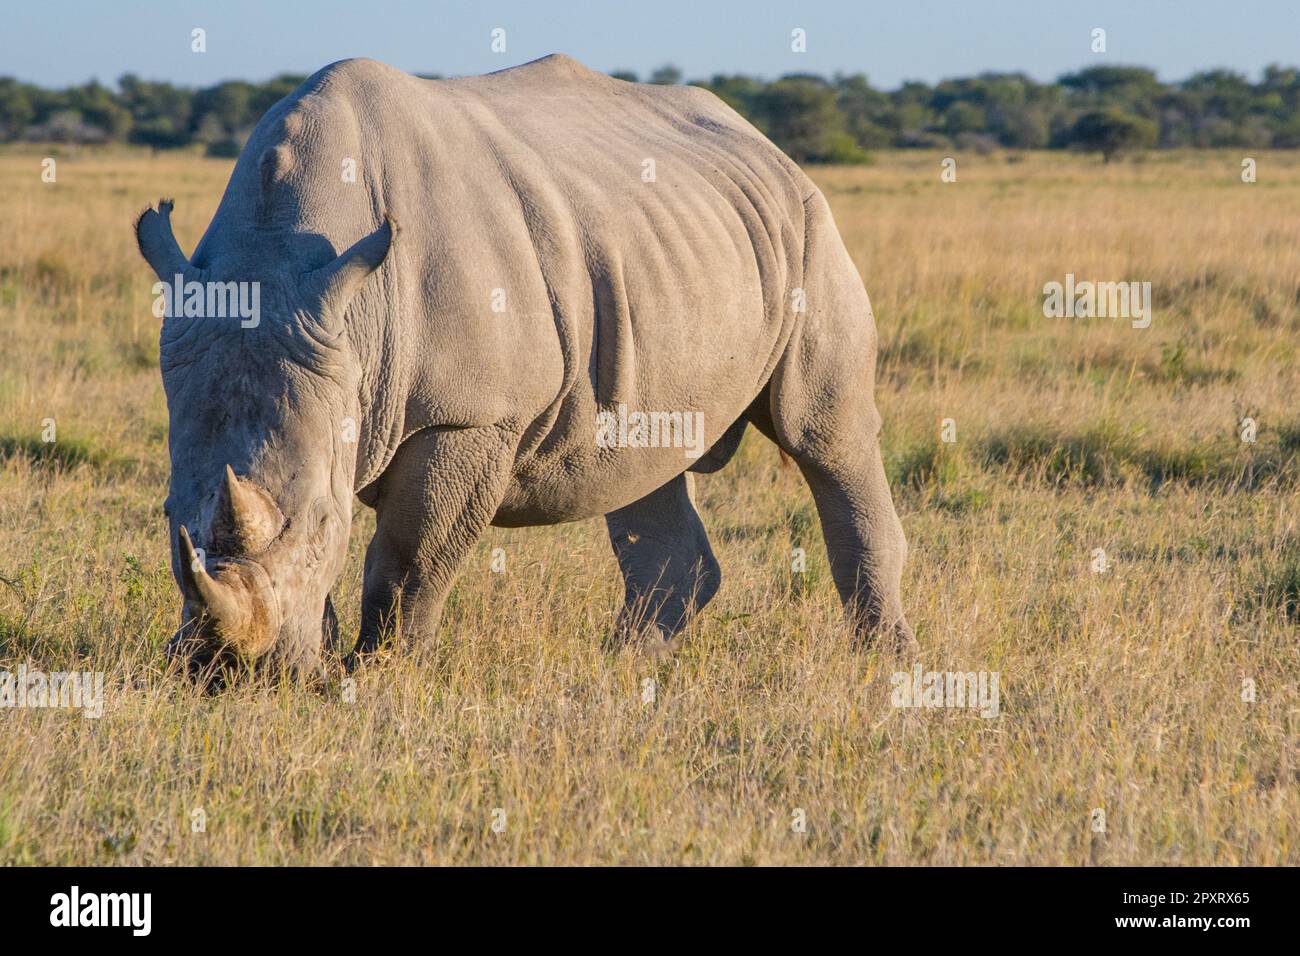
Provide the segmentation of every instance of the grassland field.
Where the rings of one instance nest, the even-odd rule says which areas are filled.
[[[216,864],[1295,864],[1300,861],[1300,641],[1300,153],[1256,153],[1258,181],[1244,184],[1237,152],[1156,153],[1120,163],[1057,153],[957,155],[957,182],[943,183],[938,153],[883,153],[867,168],[812,168],[872,298],[880,339],[878,394],[888,472],[911,548],[903,595],[928,670],[999,673],[999,716],[890,705],[892,659],[850,641],[833,588],[811,497],[797,471],[752,429],[730,467],[697,481],[702,513],[723,568],[723,589],[668,660],[604,647],[623,590],[601,521],[488,533],[449,598],[440,640],[365,669],[353,690],[251,683],[208,697],[166,673],[161,647],[175,628],[179,603],[166,559],[167,426],[149,274],[131,236],[134,215],[160,195],[175,196],[177,238],[190,251],[216,208],[231,162],[124,150],[56,152],[57,181],[42,181],[41,149],[0,151],[0,670],[103,671],[106,709],[99,720],[64,710],[0,709],[0,864]],[[1065,277],[1152,282],[1153,323],[1044,317],[1042,286]],[[358,502],[350,560],[333,595],[346,635],[358,628],[361,557],[374,517]],[[792,572],[793,548],[807,549],[807,571]],[[508,555],[505,574],[488,569],[496,547]]]

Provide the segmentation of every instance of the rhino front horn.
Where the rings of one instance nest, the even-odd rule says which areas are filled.
[[[224,637],[241,631],[247,622],[246,601],[230,586],[219,582],[210,576],[196,550],[186,527],[180,526],[179,533],[181,545],[182,572],[187,588],[196,598],[195,602],[207,616],[214,620]]]
[[[192,610],[202,619],[201,627],[208,630],[223,644],[246,656],[255,657],[270,649],[279,626],[278,604],[266,573],[259,564],[246,561],[222,562],[214,576],[207,571],[185,526],[181,526],[179,532],[182,582]]]
[[[223,481],[219,490],[212,523],[212,544],[218,553],[231,556],[255,554],[265,549],[284,527],[284,515],[267,493],[250,481],[238,478],[231,467],[227,464]]]

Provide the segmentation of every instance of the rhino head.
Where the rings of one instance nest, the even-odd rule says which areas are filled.
[[[336,628],[328,594],[346,559],[358,445],[348,430],[359,428],[361,367],[343,324],[348,303],[388,255],[396,228],[391,220],[338,256],[328,247],[306,266],[286,267],[283,246],[261,246],[256,236],[232,245],[238,252],[207,256],[198,267],[183,255],[170,226],[170,201],[144,213],[135,227],[140,251],[161,281],[154,289],[166,306],[160,342],[160,361],[169,415],[170,483],[164,509],[169,521],[172,569],[182,597],[181,625],[168,646],[168,655],[182,660],[193,673],[212,672],[214,665],[268,658],[291,670],[318,670],[323,640]],[[231,289],[231,282],[252,284],[259,314],[213,315],[208,288]]]

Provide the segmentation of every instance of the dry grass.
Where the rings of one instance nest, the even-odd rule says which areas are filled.
[[[166,430],[147,275],[129,236],[133,214],[158,194],[177,195],[177,234],[189,250],[216,206],[228,163],[120,152],[61,158],[56,185],[41,183],[38,153],[0,154],[0,668],[105,671],[108,709],[100,721],[57,711],[0,710],[0,861],[24,863],[1300,863],[1296,701],[1300,610],[1300,407],[1295,345],[1300,320],[1300,156],[1259,155],[1260,182],[1242,185],[1237,154],[1161,155],[1122,165],[1054,155],[960,157],[958,183],[940,184],[938,155],[887,155],[871,169],[816,171],[874,299],[882,344],[880,397],[895,494],[912,546],[904,596],[929,668],[1000,672],[1001,716],[890,707],[889,661],[852,647],[842,628],[810,497],[795,471],[753,433],[730,468],[698,483],[725,586],[671,662],[601,650],[621,590],[600,522],[488,534],[454,590],[440,643],[365,671],[349,704],[339,691],[247,686],[206,700],[162,673],[160,651],[177,614],[162,520]],[[1043,319],[1041,287],[1071,271],[1083,278],[1151,280],[1157,309],[1151,329],[1134,332],[1124,321]],[[351,562],[335,593],[345,631],[357,627],[361,549],[372,522],[360,504]],[[790,574],[793,546],[809,548],[808,574]],[[1243,415],[1260,422],[1257,444],[1237,439]],[[507,574],[488,573],[490,548],[507,549]],[[1105,548],[1112,571],[1091,573],[1092,549]],[[957,443],[938,441],[942,418],[956,420]],[[42,419],[56,419],[59,442],[40,442]],[[1105,809],[1106,833],[1091,832],[1092,809]],[[807,833],[791,832],[794,809],[807,811]],[[191,833],[191,811],[205,810],[206,833]],[[1242,701],[1243,677],[1256,681],[1256,701]],[[505,810],[504,832],[492,831],[493,808]],[[656,680],[655,701],[643,703],[644,679]]]

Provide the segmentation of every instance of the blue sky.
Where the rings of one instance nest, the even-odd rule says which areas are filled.
[[[308,72],[347,56],[371,56],[416,73],[471,74],[503,68],[553,52],[566,52],[595,69],[647,71],[671,61],[692,78],[730,71],[772,77],[791,72],[865,72],[876,87],[893,88],[906,78],[931,81],[989,70],[1022,70],[1041,80],[1101,62],[1151,66],[1165,81],[1217,66],[1256,75],[1265,64],[1300,62],[1300,1],[1291,0],[1096,0],[1086,3],[1057,0],[807,0],[552,0],[172,0],[9,0],[0,18],[0,73],[55,88],[96,78],[109,84],[124,72],[193,86],[233,78],[260,80],[281,72]],[[1104,56],[1090,52],[1090,30],[1106,28],[1108,51]],[[791,53],[790,32],[797,27],[807,31],[807,53]],[[492,53],[489,34],[495,26],[506,29],[506,53]],[[207,53],[190,51],[190,30],[207,29]]]

